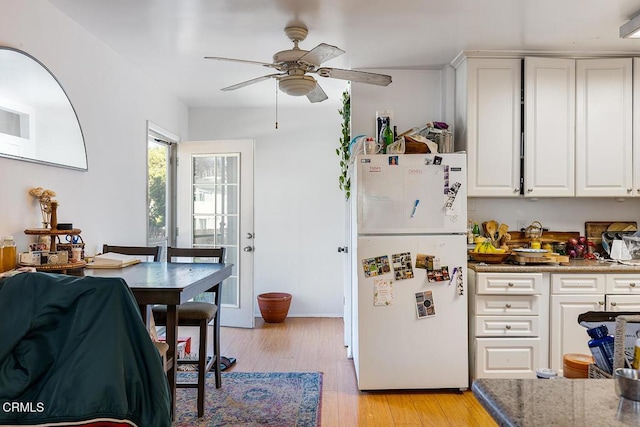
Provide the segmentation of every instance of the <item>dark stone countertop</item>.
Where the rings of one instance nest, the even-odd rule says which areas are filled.
[[[551,426],[577,426],[581,427],[592,426],[604,427],[611,426],[640,426],[640,402],[617,398],[613,379],[558,379],[478,379],[472,385],[472,390],[476,398],[500,426],[544,427]]]
[[[468,268],[477,272],[488,272],[523,273],[538,272],[561,273],[636,273],[640,274],[640,262],[636,265],[626,265],[615,262],[608,261],[588,260],[571,260],[569,265],[547,264],[535,264],[523,265],[511,263],[495,264],[487,264],[468,261]]]

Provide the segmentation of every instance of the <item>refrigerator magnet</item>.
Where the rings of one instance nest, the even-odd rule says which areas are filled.
[[[431,290],[422,292],[415,293],[417,315],[418,319],[435,316],[435,304]]]
[[[404,252],[406,253],[394,254],[392,256],[392,263],[394,272],[394,276],[396,280],[410,279],[414,277],[412,266],[411,254],[408,252]]]
[[[374,280],[374,306],[382,306],[391,305],[393,298],[393,282],[386,279],[378,278]]]
[[[418,254],[416,256],[415,268],[431,270],[433,270],[433,263],[434,255]]]
[[[388,256],[384,255],[385,256],[381,256],[364,259],[362,261],[365,277],[372,277],[382,275],[390,272],[390,266]]]

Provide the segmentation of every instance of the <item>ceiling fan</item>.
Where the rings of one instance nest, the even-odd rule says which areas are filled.
[[[281,51],[273,55],[273,63],[267,63],[255,61],[220,57],[204,57],[208,59],[237,62],[260,65],[270,68],[276,69],[278,73],[269,74],[230,86],[220,89],[224,91],[234,90],[272,78],[278,79],[279,90],[293,96],[301,96],[306,95],[310,102],[314,103],[326,100],[327,96],[313,76],[307,74],[316,74],[322,77],[339,79],[383,86],[391,84],[391,76],[373,73],[325,67],[320,67],[323,63],[345,53],[346,52],[337,47],[323,43],[308,51],[299,48],[298,43],[304,40],[308,34],[308,30],[303,26],[298,25],[285,28],[285,34],[295,44],[292,49]]]

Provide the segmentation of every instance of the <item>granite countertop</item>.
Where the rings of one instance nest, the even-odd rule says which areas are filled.
[[[551,426],[640,426],[640,403],[622,398],[618,398],[615,392],[614,379],[561,379],[478,379],[472,385],[472,390],[476,398],[500,426],[544,427]]]
[[[569,265],[547,264],[534,264],[522,265],[513,263],[493,264],[478,263],[471,261],[468,262],[468,268],[477,272],[495,272],[516,273],[539,272],[562,273],[640,273],[640,262],[636,265],[626,265],[615,262],[608,261],[588,260],[571,260]]]

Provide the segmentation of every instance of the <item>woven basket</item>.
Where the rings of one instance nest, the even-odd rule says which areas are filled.
[[[75,236],[71,236],[71,240],[78,239],[77,243],[62,242],[61,239],[62,236],[56,236],[57,240],[56,247],[58,251],[68,251],[68,259],[71,260],[72,258],[72,248],[81,248],[81,259],[84,260],[85,258],[85,250],[84,252],[85,244],[80,234]]]
[[[616,325],[614,339],[614,352],[613,369],[628,367],[631,361],[626,360],[625,351],[625,332],[627,323],[640,323],[640,315],[621,315],[616,317]],[[596,379],[601,378],[612,378],[612,375],[592,364],[589,367],[588,378],[592,378]]]

